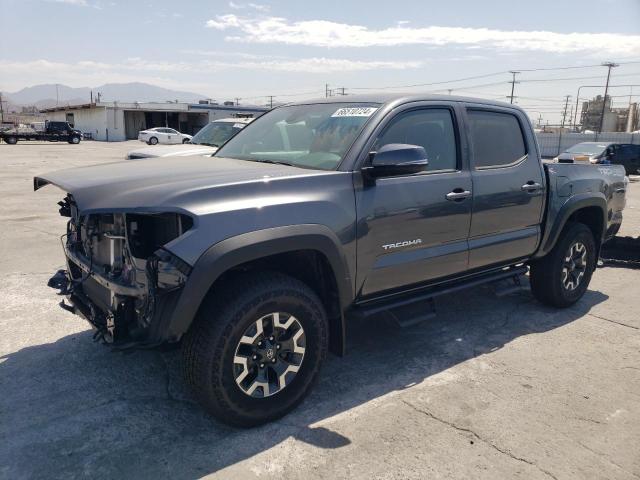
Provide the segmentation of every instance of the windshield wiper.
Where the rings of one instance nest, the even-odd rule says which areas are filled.
[[[201,142],[197,142],[196,145],[202,145],[209,146],[217,148],[219,148],[219,145],[213,143]],[[190,143],[194,144],[193,142]]]
[[[260,163],[265,163],[282,165],[289,166],[296,166],[294,164],[282,161],[278,161],[267,159],[263,160],[253,160]]]

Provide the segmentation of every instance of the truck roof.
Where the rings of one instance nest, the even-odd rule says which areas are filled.
[[[522,110],[518,105],[500,101],[479,98],[460,96],[436,94],[392,93],[373,93],[369,94],[361,94],[342,96],[327,97],[289,103],[286,105],[301,105],[319,103],[377,103],[385,105],[390,104],[398,104],[421,101],[438,101],[469,102],[481,104],[511,108]]]

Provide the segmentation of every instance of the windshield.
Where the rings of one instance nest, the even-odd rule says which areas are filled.
[[[566,150],[567,153],[582,154],[587,154],[591,155],[600,154],[604,152],[608,145],[607,144],[585,143],[580,143]]]
[[[324,104],[300,105],[281,107],[261,116],[246,129],[232,139],[217,152],[216,156],[271,163],[280,163],[307,168],[332,170],[337,167],[368,119],[377,109],[379,105],[367,103],[332,103]]]
[[[222,145],[231,138],[246,125],[242,123],[222,122],[211,122],[195,134],[191,140],[191,144],[197,144],[218,147]]]

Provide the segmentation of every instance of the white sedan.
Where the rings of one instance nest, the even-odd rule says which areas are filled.
[[[189,144],[182,145],[145,147],[128,152],[125,158],[129,160],[160,157],[179,156],[210,156],[216,152],[218,148],[242,129],[254,119],[252,118],[227,118],[215,120],[204,127],[194,135]]]
[[[161,144],[182,144],[190,141],[192,137],[191,135],[183,134],[171,128],[163,127],[158,127],[140,131],[138,136],[138,140],[145,142],[150,145]]]

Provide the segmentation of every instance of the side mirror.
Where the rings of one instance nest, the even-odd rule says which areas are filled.
[[[428,163],[427,154],[422,146],[403,144],[386,144],[377,151],[370,153],[371,161],[371,165],[363,169],[364,173],[374,178],[389,176],[405,175],[414,174],[426,170]]]

